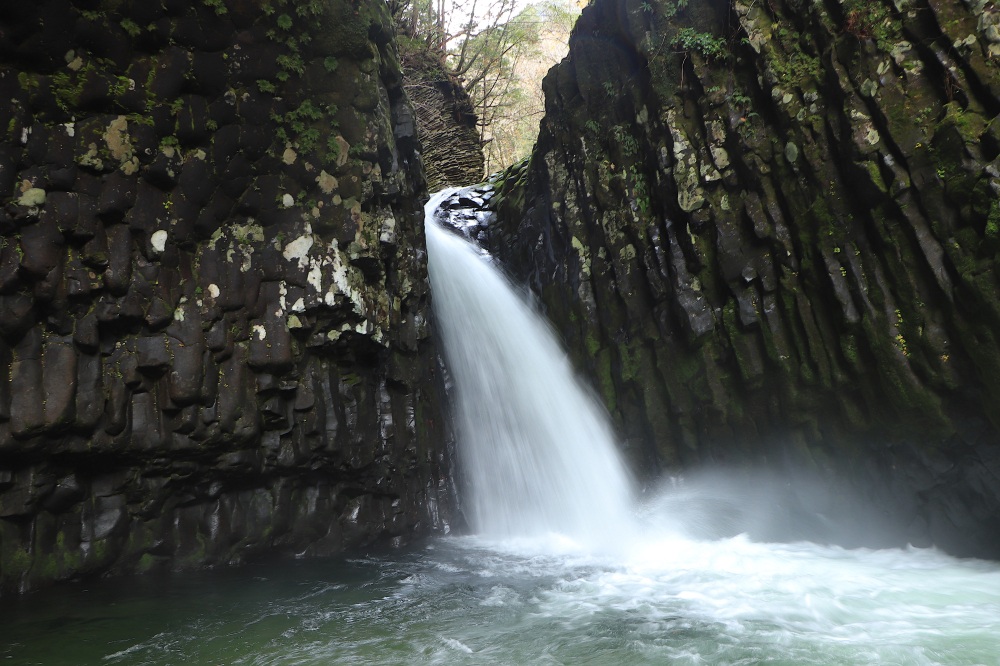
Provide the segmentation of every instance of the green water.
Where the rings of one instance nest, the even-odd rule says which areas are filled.
[[[140,578],[65,586],[17,601],[6,600],[0,613],[0,664],[271,664],[786,664],[899,664],[1000,664],[1000,567],[994,563],[956,560],[931,550],[848,550],[812,544],[757,544],[740,537],[706,542],[661,536],[629,544],[627,555],[589,555],[562,541],[489,543],[467,537],[434,541],[412,551],[304,562],[290,561],[158,578]]]

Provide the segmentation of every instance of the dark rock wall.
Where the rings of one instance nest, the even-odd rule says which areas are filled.
[[[318,555],[378,541],[395,541],[447,526],[449,459],[428,326],[428,298],[420,201],[424,189],[411,108],[405,99],[389,16],[382,0],[171,0],[144,2],[44,0],[0,5],[0,436],[0,591],[20,590],[73,576],[234,562],[266,550]]]
[[[570,56],[545,78],[547,113],[532,161],[505,174],[501,222],[492,231],[491,246],[536,292],[614,416],[637,468],[648,477],[679,467],[762,464],[777,470],[800,470],[814,478],[845,478],[867,505],[889,517],[898,530],[873,542],[936,543],[958,553],[1000,557],[1000,289],[996,254],[1000,246],[1000,67],[1000,12],[992,2],[949,0],[772,0],[768,2],[598,0],[584,11],[571,39]]]
[[[462,186],[481,181],[484,177],[485,161],[479,135],[478,120],[467,92],[456,78],[446,72],[438,56],[418,40],[400,38],[404,75],[404,87],[414,109],[426,178],[430,191],[437,191],[449,186]]]

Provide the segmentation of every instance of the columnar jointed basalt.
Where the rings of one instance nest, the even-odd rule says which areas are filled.
[[[493,249],[535,288],[613,413],[640,468],[646,471],[704,464],[758,462],[851,479],[857,493],[892,516],[900,530],[882,541],[935,542],[963,554],[1000,556],[1000,302],[996,254],[1000,246],[1000,30],[1000,9],[993,3],[950,0],[700,1],[599,0],[585,10],[571,41],[570,56],[545,79],[547,113],[531,165],[506,179],[501,225],[493,229]]]
[[[484,176],[485,159],[479,133],[478,122],[470,96],[455,76],[448,73],[439,58],[441,54],[430,50],[421,41],[400,37],[400,43],[404,72],[404,88],[413,105],[428,186],[433,192],[449,186],[461,186],[479,182]]]
[[[267,549],[316,554],[440,529],[448,523],[448,454],[428,325],[428,299],[420,198],[424,188],[410,108],[404,97],[388,12],[381,1],[175,0],[136,3],[54,1],[0,6],[0,235],[0,590],[14,590],[80,575],[233,562]]]

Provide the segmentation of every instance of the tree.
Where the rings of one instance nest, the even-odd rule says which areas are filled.
[[[480,142],[485,152],[487,172],[504,168],[530,150],[543,108],[539,83],[545,70],[565,54],[566,42],[577,12],[574,4],[562,5],[556,0],[532,5],[517,14],[517,0],[389,0],[389,5],[400,33],[406,38],[419,42],[438,57],[445,71],[468,91],[478,118]],[[558,57],[549,56],[555,42]]]
[[[528,154],[537,135],[539,121],[544,112],[544,99],[541,89],[541,81],[547,71],[566,55],[569,35],[578,13],[575,6],[550,0],[530,5],[484,39],[482,44],[474,45],[484,54],[465,77],[465,84],[479,118],[481,142],[485,150],[487,173],[505,168]]]

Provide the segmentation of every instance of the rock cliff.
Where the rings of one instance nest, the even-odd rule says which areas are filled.
[[[413,105],[427,183],[430,191],[437,191],[449,186],[459,186],[480,181],[484,176],[485,160],[479,136],[478,121],[470,97],[457,78],[447,72],[440,60],[440,56],[418,40],[401,35],[399,39],[406,94]]]
[[[0,525],[0,590],[11,591],[81,575],[237,562],[264,550],[320,554],[448,527],[449,457],[428,326],[428,297],[420,201],[424,188],[411,107],[405,99],[390,18],[381,0],[166,0],[158,2],[43,1],[0,5]]]
[[[545,78],[546,114],[531,162],[504,174],[500,221],[490,229],[490,246],[537,294],[612,413],[637,468],[650,478],[663,471],[714,465],[758,465],[811,478],[845,479],[864,506],[886,515],[895,528],[867,540],[872,543],[934,543],[961,555],[1000,556],[1000,310],[997,252],[1000,247],[1000,8],[983,0],[705,0],[595,0],[574,29],[568,58]],[[850,501],[834,492],[817,511],[850,508]],[[789,493],[805,495],[809,488],[791,482]]]

